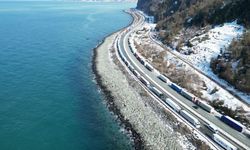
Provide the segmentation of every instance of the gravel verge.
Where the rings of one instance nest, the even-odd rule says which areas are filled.
[[[112,45],[117,33],[115,33],[105,38],[102,44],[97,47],[94,51],[93,64],[93,70],[96,76],[96,80],[106,98],[108,107],[110,111],[114,112],[118,117],[120,121],[122,126],[125,126],[126,131],[131,134],[135,149],[152,149],[156,150],[169,149],[173,150],[174,149],[194,149],[194,146],[190,143],[186,137],[181,135],[172,128],[174,127],[180,129],[180,125],[176,123],[176,118],[170,115],[164,109],[157,105],[155,101],[135,80],[125,69],[118,60],[114,52]],[[193,138],[190,135],[189,138]]]

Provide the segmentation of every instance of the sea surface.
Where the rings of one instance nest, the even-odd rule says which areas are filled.
[[[131,149],[132,145],[127,135],[123,133],[112,115],[108,111],[105,105],[104,100],[93,80],[93,76],[91,68],[92,50],[105,36],[129,24],[131,20],[130,16],[122,11],[131,7],[135,7],[135,4],[123,3],[93,3],[71,2],[0,2],[0,150],[108,150]]]

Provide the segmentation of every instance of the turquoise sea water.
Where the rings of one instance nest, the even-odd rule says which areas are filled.
[[[93,77],[91,69],[92,50],[104,36],[129,24],[131,20],[130,16],[122,12],[123,9],[127,9],[135,6],[135,4],[115,3],[106,3],[54,2],[0,2],[0,150],[63,150],[118,149],[131,149],[131,144],[127,136],[120,132],[120,128],[106,108],[102,97],[93,81]]]

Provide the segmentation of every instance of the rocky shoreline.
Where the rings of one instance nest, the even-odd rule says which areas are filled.
[[[156,102],[150,95],[139,83],[130,72],[128,72],[126,67],[120,62],[114,45],[116,37],[122,30],[121,30],[111,34],[102,40],[97,47],[93,49],[92,70],[95,76],[96,83],[100,88],[106,100],[108,109],[117,116],[120,126],[124,128],[132,140],[133,144],[133,148],[137,150],[142,149],[165,150],[172,150],[170,149],[181,150],[185,149],[191,150],[196,148],[209,149],[206,147],[204,148],[200,140],[195,140],[192,133],[190,131],[186,126],[178,121],[178,119]]]
[[[176,122],[177,120],[171,114],[171,113],[162,108],[134,78],[119,61],[114,48],[114,40],[117,34],[118,33],[114,33],[104,39],[102,43],[96,48],[94,49],[94,53],[92,65],[92,69],[96,76],[96,81],[105,96],[109,110],[118,116],[119,121],[121,126],[125,126],[126,131],[132,136],[132,138],[134,149],[147,149],[160,150],[167,149],[165,150],[174,149],[178,150],[185,149],[194,149],[194,146],[190,143],[188,139],[193,137],[187,137],[182,135],[191,135],[184,129],[185,134],[181,135],[178,131],[177,133],[174,128],[179,128],[180,124]]]
[[[120,122],[119,126],[124,126],[124,127],[128,134],[129,132],[133,141],[133,145],[134,149],[138,150],[143,149],[144,145],[141,137],[139,133],[134,129],[133,128],[131,123],[126,119],[125,118],[116,105],[114,101],[114,97],[112,94],[112,93],[109,88],[105,85],[101,75],[98,71],[97,63],[98,51],[98,50],[103,43],[110,37],[116,35],[116,33],[112,33],[114,34],[109,35],[102,40],[93,50],[92,65],[92,70],[95,76],[95,79],[97,84],[100,88],[107,102],[107,106],[109,110],[115,114]]]
[[[197,149],[206,150],[211,148],[204,140],[199,138],[195,132],[171,112],[167,110],[153,98],[145,88],[140,85],[141,84],[138,80],[119,59],[115,44],[115,40],[122,30],[121,30],[111,34],[104,38],[100,44],[93,49],[92,70],[95,76],[96,83],[100,88],[104,96],[108,108],[110,112],[114,113],[120,126],[125,129],[126,132],[130,137],[133,144],[133,148],[137,150],[142,149],[163,150],[192,150]]]

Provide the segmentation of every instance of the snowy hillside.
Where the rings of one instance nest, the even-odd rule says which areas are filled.
[[[210,67],[210,62],[212,58],[216,58],[219,55],[224,52],[226,48],[230,45],[231,41],[236,38],[236,39],[241,37],[244,31],[244,27],[237,24],[236,25],[236,21],[231,23],[225,23],[225,24],[221,26],[217,26],[206,33],[199,36],[196,36],[190,40],[190,45],[191,43],[192,47],[183,46],[180,51],[180,52],[175,51],[175,53],[181,57],[186,60],[198,69],[224,86],[227,87],[228,90],[233,91],[240,97],[248,103],[250,103],[250,95],[248,95],[242,92],[238,91],[231,86],[225,81],[221,79],[216,75],[213,73],[211,68]]]

